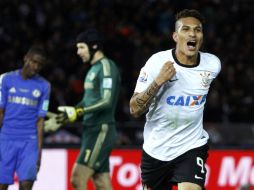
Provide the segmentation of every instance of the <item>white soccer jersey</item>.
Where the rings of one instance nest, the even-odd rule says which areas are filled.
[[[177,61],[175,54],[175,50],[173,49],[157,53],[150,57],[150,58],[142,69],[136,85],[135,92],[139,93],[144,91],[154,80],[160,71],[165,62],[170,61],[174,63],[176,74],[172,79],[161,86],[152,103],[146,116],[146,123],[144,129],[144,141],[143,148],[150,156],[163,161],[169,161],[181,155],[191,149],[202,146],[207,143],[209,137],[207,133],[203,128],[203,112],[207,94],[211,83],[216,77],[220,71],[221,67],[220,60],[214,55],[207,53],[199,52],[198,60],[198,64],[194,66],[183,65]]]

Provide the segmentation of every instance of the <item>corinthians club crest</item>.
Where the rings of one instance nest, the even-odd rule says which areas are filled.
[[[202,78],[201,83],[203,87],[207,87],[211,84],[212,80],[211,72],[209,71],[205,71],[201,73],[200,72],[201,80]]]

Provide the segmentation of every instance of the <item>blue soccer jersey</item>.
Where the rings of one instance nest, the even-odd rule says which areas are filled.
[[[38,117],[45,117],[47,112],[49,103],[50,85],[45,79],[38,75],[26,80],[22,78],[21,74],[21,70],[18,70],[10,72],[1,75],[0,82],[0,108],[5,109],[1,133],[1,138],[4,139],[8,138],[9,139],[15,138],[16,139],[37,139],[37,126],[36,124]]]

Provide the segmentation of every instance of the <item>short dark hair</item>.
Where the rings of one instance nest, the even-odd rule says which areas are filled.
[[[197,19],[202,23],[200,24],[204,24],[205,23],[205,19],[201,14],[200,12],[194,9],[185,9],[181,11],[176,14],[176,21],[177,21],[182,18],[191,17],[193,17]]]
[[[33,46],[28,50],[27,55],[36,54],[37,54],[45,58],[46,60],[47,56],[47,55],[44,49],[40,47],[34,46]]]
[[[43,62],[46,63],[47,63],[48,60],[46,51],[41,47],[35,46],[33,46],[27,51],[26,56],[35,55],[33,54],[39,55],[43,58]]]

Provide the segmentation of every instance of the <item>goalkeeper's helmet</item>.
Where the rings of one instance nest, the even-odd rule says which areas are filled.
[[[102,43],[102,39],[98,31],[94,28],[91,28],[79,34],[76,40],[76,43],[86,43],[88,45],[90,56],[90,61],[92,60],[94,55],[96,51],[104,49],[103,48]]]

